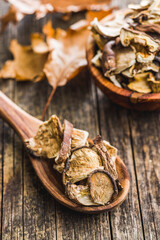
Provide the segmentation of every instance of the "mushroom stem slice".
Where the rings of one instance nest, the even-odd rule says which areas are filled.
[[[112,40],[107,43],[106,44],[104,47],[102,57],[102,67],[104,74],[107,72],[109,72],[115,70],[116,66],[115,52],[114,51],[112,48],[115,46],[115,40]]]
[[[94,142],[94,146],[96,149],[101,158],[102,162],[103,165],[105,170],[110,173],[110,174],[115,180],[118,179],[118,175],[116,169],[115,163],[111,157],[105,145],[102,140],[101,136],[98,135],[93,141]]]
[[[87,186],[72,184],[68,183],[65,188],[65,191],[69,198],[82,205],[90,206],[93,205],[97,205],[97,203],[94,203],[91,197],[90,193],[89,186]]]
[[[64,130],[63,139],[61,147],[59,154],[59,157],[55,159],[55,161],[57,164],[60,163],[65,162],[68,157],[69,157],[71,148],[71,142],[73,127],[72,123],[68,122],[70,121],[65,120],[64,123]]]
[[[104,205],[112,201],[114,196],[118,194],[118,191],[117,186],[115,181],[112,177],[107,171],[101,170],[94,170],[96,171],[92,172],[88,179],[88,183],[90,188],[90,193],[92,198],[95,203],[99,204]]]

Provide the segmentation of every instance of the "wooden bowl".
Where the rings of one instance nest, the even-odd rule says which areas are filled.
[[[113,84],[110,80],[105,77],[104,76],[101,70],[94,66],[91,61],[95,54],[96,46],[95,40],[94,40],[92,36],[90,36],[88,40],[87,46],[87,50],[86,52],[89,70],[97,86],[101,89],[103,93],[107,95],[109,99],[111,99],[113,102],[122,106],[129,109],[134,109],[140,111],[152,111],[160,109],[160,93],[151,93],[149,94],[139,93],[118,87]]]

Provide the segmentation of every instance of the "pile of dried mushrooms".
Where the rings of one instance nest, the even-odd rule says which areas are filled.
[[[65,192],[68,197],[74,201],[82,205],[103,205],[108,204],[113,201],[118,192],[122,188],[118,180],[118,176],[115,163],[117,155],[117,149],[109,144],[109,142],[102,140],[101,136],[98,136],[92,141],[88,139],[89,132],[73,128],[73,125],[69,121],[65,120],[63,126],[61,124],[57,116],[53,115],[49,120],[41,124],[36,135],[28,140],[26,142],[27,149],[35,156],[44,158],[45,160],[49,159],[53,159],[53,168],[59,172],[62,176],[62,181],[65,187]]]
[[[116,86],[121,87],[142,93],[148,93],[152,92],[156,93],[160,92],[160,0],[142,0],[140,4],[133,4],[129,5],[128,9],[120,10],[116,11],[99,22],[96,18],[91,22],[91,29],[94,40],[95,39],[98,49],[92,61],[94,65],[102,69],[104,76],[110,79]]]

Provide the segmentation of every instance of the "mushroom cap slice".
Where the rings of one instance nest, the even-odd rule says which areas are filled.
[[[153,38],[148,35],[144,33],[139,32],[134,30],[123,28],[122,28],[120,33],[120,37],[122,45],[126,47],[133,43],[135,43],[137,46],[138,44],[144,46],[148,48],[149,52],[155,52],[159,50],[159,43],[154,40]]]
[[[148,82],[147,81],[148,77],[149,79],[149,72],[147,72],[138,74],[134,77],[134,81],[132,81],[132,82],[128,84],[128,88],[134,91],[136,91],[142,93],[150,93],[151,91],[151,89]]]
[[[130,9],[126,9],[122,10],[116,11],[112,14],[110,15],[113,17],[108,16],[99,22],[97,18],[94,19],[91,23],[92,31],[97,33],[104,37],[111,38],[119,36],[121,28],[124,27],[128,27],[129,25],[125,19],[125,18],[128,14],[132,12]]]
[[[110,74],[118,74],[135,64],[136,60],[136,55],[134,50],[130,47],[123,47],[122,45],[118,46],[118,45],[114,47],[114,41],[110,41],[104,46],[102,60],[102,68],[105,76],[108,76],[110,72]],[[113,49],[112,47],[110,43],[113,43]]]
[[[104,37],[117,37],[119,35],[122,25],[112,26],[105,26],[101,23],[99,22],[97,18],[96,18],[91,22],[92,30],[93,31],[95,31]]]
[[[69,157],[71,148],[71,141],[73,128],[73,124],[66,120],[64,122],[64,127],[63,140],[61,145],[61,149],[60,150],[59,155],[55,160],[56,163],[60,163],[65,162],[68,157]]]
[[[149,77],[147,80],[149,84],[150,87],[154,93],[160,93],[160,80],[156,80],[154,76],[153,77],[153,73],[152,75],[150,72]]]
[[[96,43],[101,51],[103,50],[104,46],[108,41],[108,38],[106,37],[104,37],[100,35],[97,33],[92,32],[92,35],[94,39],[96,42]]]
[[[61,124],[58,117],[56,115],[52,115],[50,119],[40,125],[38,131],[34,137],[30,139],[25,141],[27,149],[34,155],[38,157],[48,158],[48,159],[52,158],[56,158],[59,154],[60,148],[61,150],[61,145],[63,137],[63,132]]]
[[[82,180],[87,178],[90,174],[90,173],[96,169],[104,169],[104,167],[102,165],[101,159],[97,152],[92,149],[88,147],[85,146],[74,150],[71,155],[67,160],[66,162],[66,166],[63,173],[63,182],[65,186],[68,183],[66,182],[75,183]]]
[[[158,66],[152,62],[148,63],[139,63],[137,62],[136,64],[122,72],[123,75],[129,78],[132,78],[137,74],[149,71],[158,72],[159,70],[159,66]]]
[[[99,204],[104,205],[112,201],[113,197],[116,193],[117,196],[118,192],[117,186],[115,181],[112,177],[107,171],[101,170],[94,170],[96,171],[92,172],[88,179],[88,183],[90,188],[90,193],[92,198],[95,203]]]
[[[71,143],[71,147],[72,149],[81,147],[82,146],[88,146],[88,141],[87,141],[89,134],[87,131],[82,130],[74,128],[73,129]]]
[[[143,0],[139,3],[141,4],[129,4],[129,6],[128,7],[134,10],[142,10],[146,9],[150,6],[153,1],[154,0]]]
[[[135,64],[136,60],[136,56],[134,50],[130,47],[122,47],[122,46],[116,49],[116,67],[115,74],[117,74],[121,73],[121,72]]]
[[[65,187],[65,191],[69,198],[82,205],[90,206],[92,205],[96,205],[98,204],[94,203],[92,199],[90,194],[90,190],[88,184],[87,186],[81,185],[72,184],[68,183]]]

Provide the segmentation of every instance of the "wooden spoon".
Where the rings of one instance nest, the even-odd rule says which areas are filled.
[[[47,160],[43,160],[32,156],[29,153],[29,157],[37,175],[45,187],[56,200],[67,207],[76,211],[87,213],[96,213],[104,211],[109,211],[121,204],[127,196],[129,189],[130,184],[129,175],[126,167],[122,160],[118,156],[116,160],[116,164],[119,180],[123,188],[119,193],[117,197],[113,202],[108,205],[100,206],[82,206],[74,202],[67,198],[67,197],[64,193],[64,188],[61,179],[61,175],[54,170],[53,169],[53,162]],[[0,91],[0,115],[5,121],[9,123],[14,130],[18,133],[21,138],[23,142],[27,139],[34,136],[37,131],[39,126],[42,122],[27,113],[20,108],[7,97]]]

